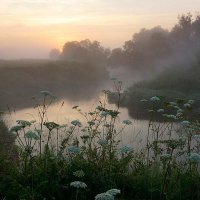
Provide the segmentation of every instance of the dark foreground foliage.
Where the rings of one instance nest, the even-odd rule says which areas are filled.
[[[60,125],[54,122],[49,122],[46,117],[49,106],[54,98],[50,92],[46,91],[41,91],[45,104],[38,104],[37,107],[40,118],[36,121],[17,120],[16,126],[12,127],[10,131],[15,137],[18,146],[17,148],[18,158],[15,162],[7,157],[2,158],[3,154],[1,152],[1,169],[8,169],[0,174],[0,198],[10,200],[16,199],[35,200],[53,199],[106,200],[120,199],[123,200],[177,200],[200,199],[200,175],[199,171],[200,159],[200,125],[198,121],[188,121],[183,114],[184,110],[180,107],[190,107],[195,102],[191,101],[184,104],[180,101],[168,103],[169,108],[174,107],[177,111],[176,115],[166,114],[164,108],[158,111],[170,119],[164,123],[160,123],[150,120],[147,130],[148,130],[141,145],[141,149],[135,149],[129,145],[122,146],[119,135],[123,134],[127,126],[134,126],[131,121],[125,120],[118,124],[119,120],[119,107],[113,110],[108,109],[103,102],[91,112],[87,113],[83,112],[77,105],[72,108],[76,110],[85,118],[85,123],[82,124],[79,120],[74,120],[69,124]],[[152,105],[158,103],[161,99],[156,96],[151,98]],[[120,82],[118,86],[118,96],[120,100]],[[1,126],[1,131],[6,132],[5,126]],[[106,96],[108,91],[104,91]],[[1,148],[4,148],[1,143]]]

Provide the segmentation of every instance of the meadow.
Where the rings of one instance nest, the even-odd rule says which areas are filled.
[[[2,124],[3,137],[14,138],[10,140],[8,149],[3,146],[1,152],[0,195],[0,199],[23,199],[27,200],[46,199],[61,199],[82,200],[86,199],[105,200],[112,200],[116,199],[127,200],[157,200],[170,200],[177,199],[181,200],[196,199],[200,199],[200,174],[199,170],[200,158],[200,125],[198,121],[190,119],[187,115],[187,111],[191,109],[195,102],[192,100],[185,100],[177,99],[168,103],[160,97],[156,96],[151,97],[147,100],[152,104],[148,112],[152,114],[147,129],[147,137],[143,140],[144,145],[139,149],[135,149],[134,146],[125,145],[121,148],[119,137],[117,137],[126,131],[127,126],[134,126],[133,122],[128,119],[121,121],[121,128],[116,127],[116,123],[120,116],[121,82],[114,80],[119,101],[115,109],[111,110],[107,108],[107,103],[108,91],[104,91],[105,101],[100,102],[93,111],[86,113],[78,105],[72,108],[85,118],[86,124],[76,119],[72,120],[69,124],[58,124],[48,120],[48,109],[56,98],[50,91],[41,91],[40,96],[35,107],[38,111],[38,121],[29,121],[20,119],[16,121],[16,125],[9,130]],[[156,122],[154,116],[157,112],[167,119],[161,123]],[[161,107],[159,109],[155,108],[158,103]],[[15,154],[10,150],[14,149]],[[172,110],[174,114],[169,114]]]

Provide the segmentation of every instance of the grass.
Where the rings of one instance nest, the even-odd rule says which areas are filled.
[[[129,146],[120,146],[119,135],[124,133],[127,126],[134,126],[130,120],[125,120],[121,122],[121,129],[116,125],[120,115],[120,101],[117,105],[116,109],[112,110],[107,108],[106,99],[99,104],[93,111],[86,113],[78,106],[72,107],[85,118],[85,124],[76,119],[70,123],[62,125],[48,121],[48,109],[54,101],[54,96],[49,91],[41,91],[42,100],[37,102],[36,107],[39,117],[37,121],[17,120],[16,125],[8,131],[13,134],[18,144],[17,152],[19,156],[18,161],[15,163],[8,159],[6,161],[8,166],[9,173],[0,174],[0,199],[21,199],[30,200],[59,199],[84,200],[88,199],[103,200],[115,200],[119,199],[124,200],[177,200],[200,199],[200,174],[199,170],[200,160],[200,125],[198,121],[189,120],[188,116],[184,114],[186,110],[193,106],[193,102],[176,101],[166,104],[162,104],[162,100],[159,96],[151,98],[151,108],[155,108],[156,104],[163,105],[164,113],[166,118],[171,118],[164,123],[158,123],[153,120],[155,112],[151,112],[151,116],[147,130],[146,137],[142,143],[146,144],[139,149]],[[121,99],[121,83],[115,82],[119,102]],[[105,98],[107,98],[107,91],[104,91]],[[167,113],[167,109],[174,114]]]
[[[70,62],[58,60],[57,61],[47,60],[10,60],[6,61],[1,60],[0,63],[0,103],[2,108],[7,108],[7,106],[17,109],[21,109],[32,106],[33,103],[31,99],[32,95],[41,90],[49,90],[53,92],[56,96],[61,96],[71,101],[78,101],[80,100],[87,101],[93,98],[99,94],[100,88],[106,84],[109,79],[108,71],[103,67],[94,66],[90,64],[84,63]]]
[[[199,65],[196,65],[188,68],[172,67],[163,71],[158,75],[150,80],[146,81],[142,81],[135,84],[128,88],[127,92],[123,94],[123,98],[121,104],[122,107],[128,108],[129,113],[132,117],[140,119],[149,119],[150,117],[147,111],[150,105],[147,101],[145,104],[140,101],[144,99],[149,100],[153,96],[160,96],[165,97],[166,102],[172,101],[179,98],[187,100],[191,99],[195,100],[195,104],[193,105],[194,111],[192,114],[197,120],[199,118],[200,98],[199,92],[200,90],[200,70]],[[110,94],[110,102],[115,103],[117,102],[115,93]],[[187,114],[190,115],[190,113]]]

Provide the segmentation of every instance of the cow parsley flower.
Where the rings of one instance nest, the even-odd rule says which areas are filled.
[[[75,146],[70,146],[67,148],[68,152],[76,154],[79,154],[81,150],[79,147]]]
[[[96,195],[95,198],[95,200],[114,200],[114,196],[110,194],[105,192],[106,193],[101,193]]]
[[[108,111],[107,111],[102,111],[100,115],[102,116],[100,117],[105,117],[110,114],[109,113]]]
[[[79,126],[80,127],[81,126],[81,122],[78,120],[74,120],[70,123],[75,126]]]
[[[95,122],[93,121],[88,121],[87,123],[91,126],[95,125]]]
[[[70,185],[71,186],[78,189],[80,188],[83,189],[87,188],[87,186],[84,182],[78,181],[73,181],[75,182],[71,182]]]
[[[26,120],[16,120],[16,122],[24,128],[28,126],[31,126],[31,122],[30,122]]]
[[[164,111],[164,109],[158,109],[157,112],[159,113],[163,113]]]
[[[177,107],[177,103],[175,102],[169,102],[170,105],[175,107],[176,105]]]
[[[187,127],[191,124],[190,123],[189,121],[182,121],[181,124],[182,125],[186,127]]]
[[[53,122],[46,122],[45,121],[44,126],[47,126],[45,127],[51,131],[54,129],[59,127],[59,125],[57,123]]]
[[[51,96],[52,97],[53,96],[51,92],[50,91],[46,91],[44,90],[39,92],[41,93],[45,96]]]
[[[200,155],[197,153],[190,153],[189,160],[193,162],[199,163],[200,161]]]
[[[169,154],[163,154],[161,155],[160,156],[161,160],[167,160],[171,158],[171,155]]]
[[[29,139],[33,139],[38,140],[39,138],[39,137],[36,133],[32,131],[29,131],[25,133],[25,137]]]
[[[122,123],[126,125],[131,125],[133,123],[129,120],[123,120],[123,122]]]
[[[79,178],[86,176],[85,175],[84,171],[82,170],[78,170],[74,172],[73,171],[73,175]]]
[[[96,142],[102,146],[106,146],[108,143],[108,141],[104,139],[101,139]]]
[[[191,104],[187,103],[186,102],[183,106],[186,108],[191,108]]]
[[[156,101],[160,101],[160,98],[156,96],[152,97],[149,99],[154,102]]]
[[[200,135],[193,135],[193,138],[200,141]]]
[[[143,102],[147,102],[149,100],[145,99],[142,99],[139,101]]]
[[[193,104],[194,102],[194,100],[188,100],[189,105],[190,104]]]
[[[161,116],[167,117],[167,118],[176,120],[178,118],[174,115],[166,114],[164,114]]]
[[[128,153],[134,150],[133,149],[133,148],[126,145],[121,148],[120,149],[122,153]]]
[[[120,190],[118,189],[111,189],[106,192],[107,193],[114,196],[118,194],[120,194]]]
[[[10,132],[16,132],[20,131],[23,127],[24,126],[18,125],[17,126],[13,126],[10,130]]]

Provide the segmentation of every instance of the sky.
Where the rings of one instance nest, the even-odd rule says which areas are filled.
[[[200,11],[200,0],[0,0],[0,59],[40,58],[47,58],[50,50],[53,48],[61,49],[65,42],[76,40],[82,40],[87,38],[100,41],[103,46],[113,48],[122,46],[124,42],[131,39],[133,34],[137,32],[142,28],[151,28],[160,25],[165,28],[170,30],[177,21],[178,15],[185,14],[190,12],[194,15]]]

